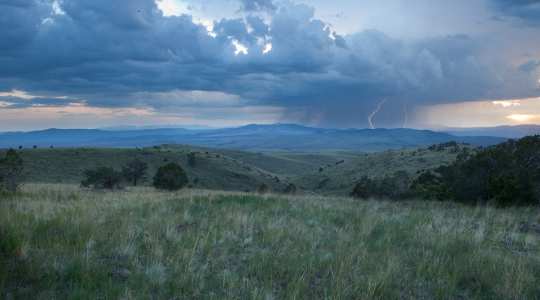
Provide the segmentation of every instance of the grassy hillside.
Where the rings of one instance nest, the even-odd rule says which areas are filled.
[[[328,165],[332,165],[339,161],[347,159],[354,159],[364,156],[361,154],[352,152],[338,151],[329,151],[317,153],[289,152],[251,152],[228,150],[220,150],[221,153],[246,163],[267,171],[281,176],[290,177],[308,174],[319,169],[320,166]]]
[[[327,195],[348,195],[357,181],[363,176],[374,177],[379,177],[387,175],[391,175],[399,171],[404,171],[414,177],[419,170],[429,170],[440,166],[449,164],[455,160],[459,152],[464,148],[470,147],[460,145],[456,147],[447,147],[439,149],[431,149],[427,148],[406,150],[395,150],[373,153],[350,155],[335,163],[321,164],[320,168],[303,175],[294,178],[293,182],[304,189],[312,191],[316,193]]]
[[[343,198],[265,196],[188,190],[178,193],[160,193],[146,187],[117,192],[85,192],[75,186],[27,185],[20,195],[0,199],[0,298],[16,298],[49,299],[53,298],[104,299],[130,298],[179,299],[187,298],[208,299],[355,299],[532,299],[540,297],[540,240],[538,208],[526,208],[499,210],[487,207],[466,207],[450,203],[361,201]]]
[[[26,182],[57,183],[80,183],[84,170],[104,166],[112,167],[118,170],[133,158],[138,158],[149,164],[147,185],[151,181],[151,177],[160,166],[170,162],[176,162],[186,169],[191,185],[197,188],[243,191],[254,191],[260,184],[265,183],[277,192],[284,189],[287,183],[276,177],[276,175],[226,155],[217,150],[190,147],[174,146],[162,146],[142,149],[94,149],[90,148],[66,149],[27,149],[20,152],[24,161]],[[188,164],[187,153],[196,152],[195,167]]]
[[[236,191],[255,191],[260,184],[265,183],[275,192],[283,191],[288,183],[294,183],[306,192],[328,195],[348,195],[359,178],[365,175],[377,177],[403,170],[413,175],[419,170],[431,169],[454,161],[458,152],[453,148],[436,149],[392,150],[383,152],[371,153],[332,151],[317,153],[287,152],[251,152],[172,145],[139,149],[97,149],[93,148],[37,149],[25,149],[20,152],[25,163],[25,181],[33,183],[80,183],[84,170],[101,166],[110,166],[118,170],[130,160],[137,158],[149,163],[149,178],[158,167],[168,162],[177,162],[186,169],[192,186],[197,188]],[[196,166],[189,166],[187,159],[187,153],[196,152]]]

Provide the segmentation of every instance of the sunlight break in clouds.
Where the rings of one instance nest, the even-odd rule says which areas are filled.
[[[536,123],[540,123],[540,98],[530,98],[526,99],[501,100],[497,101],[483,101],[467,102],[426,106],[417,111],[417,120],[424,122],[417,125],[431,127],[484,127],[504,125],[519,125]]]
[[[507,116],[507,118],[515,122],[523,124],[538,122],[540,121],[540,113],[539,115],[521,114],[514,114]]]
[[[501,106],[505,108],[512,107],[520,106],[522,104],[518,101],[520,100],[506,100],[502,101],[492,101],[493,104],[497,106],[497,105]]]
[[[0,92],[0,109],[7,109],[11,111],[14,109],[19,109],[35,107],[67,106],[75,103],[79,103],[83,104],[87,102],[79,98],[63,96],[32,93],[22,90],[15,89],[5,92]],[[3,121],[0,117],[0,121]]]
[[[26,100],[30,100],[38,98],[42,98],[61,99],[68,99],[68,97],[66,96],[49,96],[41,95],[31,94],[25,91],[15,89],[9,92],[0,92],[0,97],[10,97],[22,99]]]
[[[267,54],[271,52],[273,47],[274,46],[270,43],[266,44],[264,49],[263,50],[263,54]]]
[[[249,49],[244,45],[242,44],[237,40],[233,40],[232,43],[236,49],[235,51],[235,55],[237,56],[241,54],[246,55],[249,53]]]
[[[13,90],[9,92],[0,92],[0,97],[11,97],[18,98],[26,100],[30,100],[40,97],[38,96],[32,95],[24,91],[13,89],[15,90]]]
[[[215,32],[213,32],[213,28],[214,24],[213,21],[208,19],[199,17],[191,14],[193,13],[188,5],[181,1],[175,0],[156,0],[157,7],[163,14],[166,17],[180,16],[185,14],[193,16],[193,23],[202,25],[208,30],[208,35],[215,38],[217,36]]]
[[[188,12],[188,10],[187,5],[186,7],[184,3],[178,1],[172,0],[157,0],[156,3],[158,7],[162,12],[164,16],[178,16]]]
[[[0,131],[25,130],[35,130],[44,128],[90,128],[116,126],[129,126],[134,125],[143,126],[152,125],[156,126],[163,125],[193,125],[217,127],[228,126],[239,126],[252,123],[269,124],[277,122],[283,113],[282,108],[269,106],[229,106],[238,100],[233,96],[222,95],[215,93],[208,94],[215,99],[210,99],[207,94],[203,99],[197,99],[201,95],[209,93],[194,91],[190,97],[186,92],[171,92],[159,96],[166,97],[175,94],[181,94],[187,97],[183,104],[191,104],[198,109],[175,109],[169,108],[164,111],[159,111],[146,107],[120,107],[116,108],[106,107],[93,107],[83,103],[72,103],[62,106],[44,106],[40,105],[23,108],[10,108],[11,104],[0,101]],[[221,107],[205,105],[211,103],[221,103]],[[143,93],[136,96],[144,96]],[[201,105],[201,101],[206,102]]]
[[[43,128],[44,123],[47,128],[69,128],[74,127],[95,128],[97,123],[100,126],[108,126],[118,124],[118,120],[122,120],[123,124],[139,123],[143,120],[151,123],[159,121],[159,118],[152,110],[144,108],[109,108],[89,107],[82,103],[71,103],[65,106],[34,106],[26,108],[14,108],[0,109],[0,126],[3,131],[16,130],[33,130]],[[20,122],[24,126],[11,127],[15,121]]]

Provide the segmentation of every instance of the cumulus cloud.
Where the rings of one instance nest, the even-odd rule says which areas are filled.
[[[242,4],[243,9],[247,11],[256,11],[267,10],[271,11],[276,9],[276,7],[273,2],[273,0],[240,0]]]
[[[0,92],[16,89],[50,96],[31,101],[35,103],[60,105],[79,99],[91,107],[142,107],[162,112],[191,109],[194,114],[203,110],[207,116],[213,108],[216,117],[225,110],[271,106],[273,119],[279,112],[285,120],[336,126],[368,126],[367,117],[384,97],[388,101],[377,117],[380,124],[395,126],[403,123],[404,109],[425,104],[529,96],[537,92],[537,80],[532,72],[522,72],[537,65],[516,67],[501,60],[494,61],[488,59],[497,47],[497,41],[462,35],[406,40],[396,39],[374,29],[344,36],[335,32],[330,24],[316,18],[314,8],[307,5],[284,2],[278,6],[271,1],[241,0],[244,11],[239,16],[217,20],[210,27],[201,24],[188,15],[164,15],[154,0],[128,0],[119,5],[108,0],[72,0],[52,1],[23,0],[19,1],[0,1],[0,26],[14,30],[0,30]],[[11,97],[0,101],[31,105]],[[520,81],[519,89],[509,88]],[[238,52],[239,44],[247,50]],[[65,96],[69,101],[54,97]],[[265,16],[256,13],[265,10]]]

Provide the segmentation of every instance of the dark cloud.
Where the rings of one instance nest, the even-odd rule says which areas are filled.
[[[245,11],[261,11],[265,10],[272,11],[276,9],[276,7],[273,2],[273,0],[240,0],[242,6]]]
[[[359,124],[366,125],[366,117],[383,98],[388,100],[379,118],[385,125],[400,126],[403,122],[405,109],[413,110],[416,105],[476,100],[488,97],[503,84],[492,67],[480,60],[481,54],[479,43],[465,36],[454,36],[428,39],[411,43],[405,43],[375,31],[368,31],[346,37],[347,49],[336,49],[332,52],[334,56],[330,63],[322,67],[320,72],[305,73],[300,76],[288,74],[273,79],[274,86],[269,87],[271,95],[281,103],[285,103],[290,107],[296,106],[298,110],[290,110],[293,114],[299,111],[303,119],[312,122],[322,122],[327,125],[354,126]],[[500,91],[499,97],[503,96],[504,91]],[[260,86],[259,92],[265,88]]]
[[[540,0],[491,0],[498,11],[504,15],[516,18],[522,20],[526,24],[536,26],[540,26]]]
[[[540,60],[531,60],[519,66],[519,70],[529,73],[534,71],[539,68],[540,68]]]
[[[0,36],[0,50],[3,53],[9,53],[12,51],[16,51],[30,41],[38,32],[39,25],[46,16],[51,13],[50,6],[44,5],[38,2],[31,0],[1,0],[0,5]]]
[[[242,100],[227,105],[271,105],[285,108],[287,119],[336,126],[367,126],[367,116],[383,98],[388,100],[378,120],[387,126],[401,125],[405,108],[413,110],[416,105],[529,95],[535,91],[534,80],[523,80],[524,73],[502,62],[495,63],[486,59],[485,51],[493,51],[497,45],[463,35],[407,41],[392,38],[378,31],[367,31],[346,36],[337,35],[328,24],[315,18],[313,7],[288,3],[279,8],[269,1],[243,1],[244,8],[249,11],[272,8],[268,20],[249,13],[245,18],[224,19],[214,23],[214,33],[209,33],[206,27],[196,23],[189,15],[164,17],[153,0],[110,1],[106,0],[61,0],[62,12],[54,11],[50,2],[25,0],[21,1],[0,1],[0,24],[15,31],[0,29],[0,90],[18,89],[40,94],[67,96],[72,99],[84,99],[89,105],[113,107],[147,106],[170,110],[176,101],[164,99],[164,92],[194,90],[219,93]],[[235,56],[234,40],[248,48],[248,53]],[[519,91],[509,91],[506,85],[518,81],[532,84],[520,86]],[[58,98],[35,101],[51,104],[62,104]],[[273,51],[262,53],[271,43]]]

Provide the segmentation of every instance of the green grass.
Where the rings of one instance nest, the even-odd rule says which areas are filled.
[[[237,191],[255,191],[258,186],[263,183],[269,186],[275,191],[282,191],[287,185],[286,179],[281,178],[277,175],[229,156],[216,149],[209,149],[185,146],[162,146],[158,148],[130,149],[66,148],[62,149],[27,149],[20,151],[24,164],[24,181],[31,182],[62,184],[79,184],[83,178],[84,170],[99,167],[110,167],[119,170],[130,161],[137,158],[147,163],[149,167],[147,179],[143,184],[150,185],[152,177],[160,166],[173,162],[180,164],[187,172],[191,185],[197,188],[206,189]],[[187,161],[187,155],[190,151],[196,153],[196,166],[190,166]],[[4,154],[0,150],[0,157]],[[280,178],[278,182],[275,177]]]
[[[320,164],[321,168],[302,174],[291,179],[295,184],[303,189],[322,195],[341,196],[348,196],[362,176],[375,177],[382,177],[386,175],[392,175],[396,172],[401,171],[405,171],[412,177],[416,176],[418,171],[434,169],[442,165],[447,165],[455,161],[458,154],[450,149],[445,149],[441,151],[434,151],[423,148],[421,149],[394,150],[372,153],[341,153],[343,156],[343,163],[339,164],[333,163]]]
[[[303,192],[325,195],[344,196],[349,194],[359,179],[365,175],[373,177],[388,175],[401,170],[413,175],[419,170],[435,168],[443,164],[448,164],[455,160],[457,154],[450,151],[431,151],[426,149],[404,150],[396,150],[374,153],[357,153],[340,151],[316,153],[276,152],[261,153],[172,145],[167,145],[157,148],[131,149],[103,149],[81,148],[51,149],[27,149],[20,151],[24,162],[26,182],[77,184],[81,182],[84,170],[103,166],[112,167],[118,170],[132,159],[137,158],[149,164],[149,180],[159,167],[169,162],[179,163],[187,172],[191,185],[200,189],[239,191],[255,191],[263,182],[275,192],[282,192],[289,183],[294,183]],[[187,154],[191,152],[196,152],[196,166],[190,166],[187,162]],[[148,180],[142,183],[148,185],[152,181]]]
[[[540,234],[521,231],[520,223],[535,224],[539,222],[539,208],[516,208],[501,210],[489,207],[468,207],[450,203],[362,201],[345,198],[259,196],[249,194],[185,190],[178,193],[162,193],[146,187],[114,192],[85,191],[70,185],[27,185],[19,195],[0,198],[0,298],[139,299],[315,299],[540,299]]]

